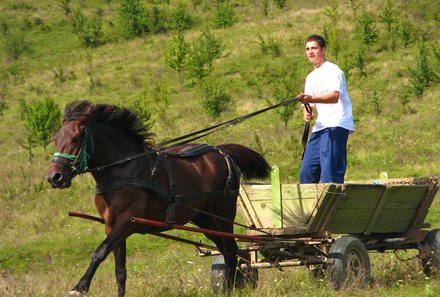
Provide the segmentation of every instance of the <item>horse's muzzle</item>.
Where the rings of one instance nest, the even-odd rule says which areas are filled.
[[[47,176],[47,180],[51,185],[54,188],[58,188],[62,189],[63,188],[67,188],[71,186],[71,179],[70,175],[64,175],[60,172],[55,172],[51,174],[48,174]]]

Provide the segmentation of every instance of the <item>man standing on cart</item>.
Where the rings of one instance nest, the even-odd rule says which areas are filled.
[[[313,109],[315,109],[318,115],[305,151],[300,172],[300,183],[343,183],[347,164],[347,154],[346,147],[349,133],[354,132],[354,124],[352,114],[352,106],[348,93],[344,73],[337,65],[326,60],[325,56],[326,50],[325,40],[320,35],[312,35],[306,41],[306,55],[315,68],[306,78],[304,92],[300,96],[299,100],[303,105],[304,120],[309,123],[314,117]]]

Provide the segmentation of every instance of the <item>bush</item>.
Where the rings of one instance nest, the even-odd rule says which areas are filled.
[[[59,129],[61,116],[61,112],[57,104],[51,99],[47,98],[41,101],[36,101],[28,105],[24,100],[21,103],[21,115],[24,121],[24,125],[27,130],[29,137],[33,140],[29,143],[35,143],[43,145],[45,152],[47,145],[51,142],[53,134]]]
[[[188,13],[185,6],[183,4],[179,4],[176,9],[172,14],[170,20],[170,27],[175,30],[177,31],[181,31],[192,28],[193,22],[193,21],[191,17]]]
[[[364,44],[367,45],[371,45],[376,42],[377,38],[378,38],[378,34],[377,30],[375,26],[376,22],[373,16],[367,12],[363,12],[359,18],[358,19],[358,33],[359,37]]]
[[[2,41],[4,50],[7,55],[15,60],[16,60],[23,54],[30,51],[30,49],[29,45],[25,39],[25,34],[21,31],[13,33],[12,31],[8,30],[6,30],[3,35]]]
[[[413,92],[416,97],[420,98],[423,94],[426,89],[430,87],[433,82],[438,82],[439,78],[431,68],[428,61],[428,51],[424,43],[421,43],[417,48],[416,60],[416,64],[415,68],[409,68],[411,88]]]
[[[165,51],[165,64],[172,69],[178,72],[178,81],[179,87],[182,82],[181,73],[185,66],[187,62],[187,58],[189,50],[189,45],[185,42],[183,34],[177,34],[179,35],[173,37],[173,38],[168,46]]]
[[[263,55],[270,54],[271,54],[276,57],[279,57],[281,54],[281,49],[280,42],[278,41],[274,38],[269,36],[266,40],[259,33],[257,36],[259,40],[260,50]]]
[[[214,28],[225,28],[233,25],[237,20],[236,14],[234,10],[234,9],[229,1],[222,1],[218,3],[214,13],[213,24]]]
[[[207,115],[213,118],[217,118],[223,112],[227,111],[231,107],[232,101],[232,97],[226,93],[223,87],[217,84],[213,80],[209,80],[202,83],[200,91],[202,96],[202,106]]]
[[[290,78],[283,78],[282,80],[276,83],[273,89],[273,95],[275,99],[275,103],[269,101],[270,105],[271,105],[283,102],[289,99],[294,97],[298,92],[295,88]],[[288,122],[292,117],[296,106],[294,104],[291,104],[278,108],[275,110],[284,124],[285,127],[287,127]]]
[[[198,40],[194,43],[190,52],[189,61],[188,60],[189,65],[190,75],[196,78],[201,79],[208,76],[212,70],[213,62],[217,59],[221,57],[224,49],[221,39],[216,37],[209,31],[204,31]]]
[[[150,30],[147,18],[148,14],[146,9],[140,0],[122,0],[119,10],[119,15],[121,20],[123,33],[126,38],[130,38],[137,37],[141,36],[150,31]]]
[[[71,22],[73,27],[73,30],[83,44],[88,48],[94,48],[105,43],[105,38],[102,29],[102,23],[101,19],[97,17],[93,17],[92,19],[88,19],[82,14],[80,10],[74,10]]]

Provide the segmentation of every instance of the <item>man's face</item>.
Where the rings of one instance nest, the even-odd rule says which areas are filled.
[[[316,67],[318,67],[322,65],[325,61],[325,48],[321,48],[318,43],[319,42],[314,41],[310,41],[306,43],[306,54],[310,62]]]

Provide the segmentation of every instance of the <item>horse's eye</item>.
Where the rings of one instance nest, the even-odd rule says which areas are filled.
[[[76,146],[80,146],[82,141],[83,140],[79,137],[76,137],[72,139],[72,144]]]

